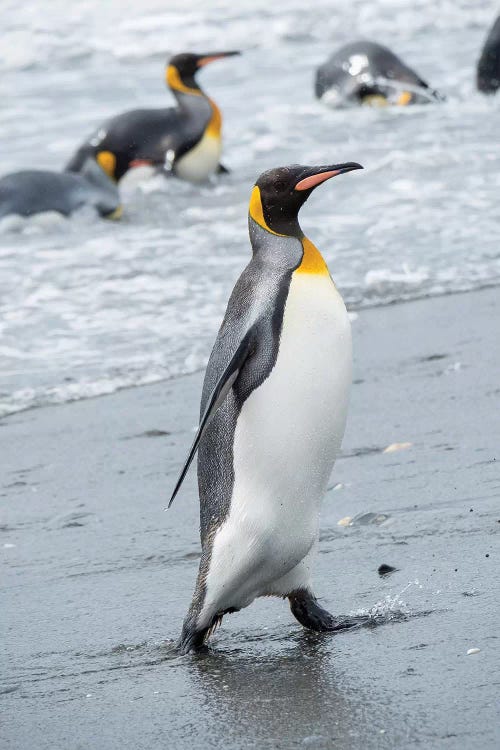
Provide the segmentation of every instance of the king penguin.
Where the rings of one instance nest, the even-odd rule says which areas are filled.
[[[362,168],[357,162],[314,167],[294,165],[263,172],[252,189],[249,207],[249,231],[253,254],[233,291],[207,367],[202,393],[199,428],[169,503],[175,498],[197,449],[202,555],[192,602],[184,622],[179,646],[182,653],[199,650],[225,614],[238,611],[260,596],[288,597],[293,615],[304,627],[319,631],[339,630],[357,624],[354,620],[336,619],[319,605],[313,593],[311,575],[318,540],[320,507],[344,432],[351,379],[351,330],[346,308],[320,252],[302,231],[297,218],[300,208],[318,185],[335,176]]]
[[[158,109],[138,109],[125,112],[106,121],[77,151],[66,166],[67,171],[79,171],[86,158],[92,156],[113,180],[119,181],[128,170],[136,166],[148,165],[173,174],[182,179],[195,183],[206,181],[214,173],[227,171],[220,163],[222,147],[222,115],[215,102],[206,95],[196,81],[196,73],[206,65],[217,60],[240,54],[236,51],[201,54],[182,53],[171,58],[166,68],[166,82],[177,101],[177,107]]]
[[[86,159],[79,174],[61,173],[45,170],[26,170],[8,174],[0,178],[0,218],[10,215],[29,217],[41,213],[51,211],[59,213],[64,216],[69,216],[74,212],[88,206],[96,210],[100,216],[110,219],[121,218],[122,210],[118,188],[93,159]]]
[[[393,105],[405,106],[443,100],[443,96],[429,86],[421,77],[385,46],[369,41],[357,41],[343,46],[330,57],[316,72],[315,89],[316,97],[331,107],[343,107],[361,104],[378,106]]]

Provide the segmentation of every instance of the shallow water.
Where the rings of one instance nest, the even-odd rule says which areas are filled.
[[[192,438],[202,378],[201,373],[96,399],[28,411],[1,420],[2,458],[0,465],[0,556],[2,565],[0,679],[0,745],[11,750],[149,750],[167,746],[178,750],[237,749],[394,750],[495,750],[499,747],[498,696],[500,661],[498,626],[500,532],[498,450],[500,443],[499,400],[498,289],[361,311],[353,327],[356,368],[346,438],[324,504],[313,586],[323,606],[337,616],[370,612],[379,625],[331,635],[306,633],[292,618],[286,601],[262,598],[238,613],[225,617],[206,655],[181,657],[173,650],[193,589],[199,559],[198,514],[194,471],[190,472],[171,510],[163,511]],[[406,442],[407,448],[387,453],[387,445]],[[397,569],[387,576],[378,574],[383,563]],[[339,525],[349,515],[353,523]]]
[[[249,255],[245,212],[251,185],[260,171],[282,163],[362,162],[366,171],[346,176],[316,192],[303,212],[303,227],[327,258],[337,283],[352,308],[500,283],[498,192],[500,185],[498,122],[500,99],[486,99],[474,91],[474,65],[497,8],[494,2],[431,3],[406,0],[319,2],[306,14],[303,3],[230,2],[169,4],[148,0],[124,11],[122,0],[77,5],[58,2],[24,5],[7,0],[0,10],[2,28],[0,140],[1,173],[28,167],[59,168],[102,118],[135,106],[160,106],[171,101],[162,84],[165,55],[184,49],[208,50],[234,48],[245,50],[241,58],[215,64],[199,78],[223,109],[225,121],[225,162],[233,173],[204,188],[159,179],[124,186],[125,215],[121,223],[107,223],[85,214],[68,221],[51,217],[24,222],[4,221],[0,228],[0,415],[38,404],[81,398],[196,370],[205,363],[231,288]],[[403,109],[330,111],[313,98],[313,69],[338,45],[360,35],[389,45],[434,86],[448,95],[446,104]]]

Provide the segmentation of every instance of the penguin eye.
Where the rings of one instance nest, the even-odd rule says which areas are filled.
[[[286,188],[286,184],[284,180],[277,180],[274,184],[275,191],[279,193],[283,192]]]

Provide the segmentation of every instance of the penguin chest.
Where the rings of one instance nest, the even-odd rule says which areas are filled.
[[[220,161],[222,146],[220,136],[205,132],[202,137],[194,147],[175,162],[175,173],[182,179],[192,182],[202,182],[209,178],[217,169]]]
[[[244,534],[255,549],[263,539],[265,556],[270,555],[282,573],[301,560],[308,552],[317,536],[320,505],[344,432],[351,378],[351,338],[350,325],[344,303],[328,274],[295,273],[292,278],[283,318],[280,340],[272,344],[278,347],[275,365],[266,379],[246,400],[238,417],[235,433],[234,454],[234,484],[229,521],[242,519]]]

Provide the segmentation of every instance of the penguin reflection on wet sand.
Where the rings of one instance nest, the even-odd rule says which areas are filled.
[[[94,208],[101,216],[111,219],[119,219],[122,211],[118,189],[93,159],[86,159],[80,174],[60,173],[43,170],[27,170],[9,174],[0,179],[0,217],[14,215],[29,217],[40,213],[52,211],[67,216],[87,206]]]
[[[500,87],[500,15],[491,29],[485,42],[477,68],[477,88],[484,93],[491,94],[495,93]]]
[[[148,165],[194,183],[206,181],[213,173],[227,171],[220,163],[222,147],[222,116],[215,102],[206,95],[197,83],[196,76],[200,69],[215,61],[241,54],[235,51],[200,54],[182,53],[171,58],[166,69],[166,82],[177,101],[177,107],[157,109],[138,109],[125,112],[106,121],[80,148],[66,166],[66,171],[79,171],[85,159],[90,156],[97,160],[110,177],[118,182],[130,168]]]
[[[379,44],[367,41],[358,41],[344,46],[336,52],[322,65],[316,71],[315,96],[331,107],[343,107],[362,104],[376,106],[394,105],[405,106],[443,100],[443,96],[431,88],[423,79],[387,48]]]
[[[200,649],[223,615],[247,607],[258,596],[288,597],[293,616],[305,627],[318,631],[336,631],[358,624],[360,619],[336,619],[318,604],[311,586],[312,565],[318,541],[320,506],[344,432],[351,379],[351,330],[346,308],[320,252],[303,233],[298,221],[299,210],[316,187],[332,177],[362,168],[357,162],[314,167],[294,165],[263,172],[252,190],[249,208],[249,231],[253,255],[234,288],[206,370],[201,402],[201,418],[196,437],[169,503],[175,498],[197,449],[202,553],[196,588],[182,631],[179,650],[184,653]]]

